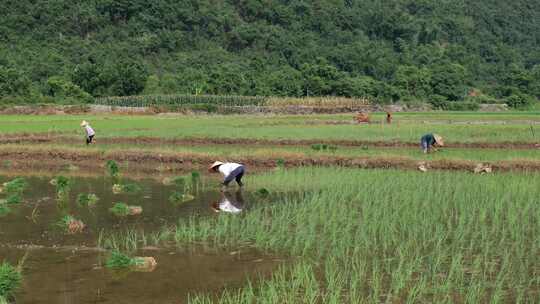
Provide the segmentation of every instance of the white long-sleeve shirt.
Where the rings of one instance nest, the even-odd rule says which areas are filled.
[[[85,128],[87,135],[87,136],[91,136],[95,135],[95,131],[92,129],[90,125],[86,125]]]
[[[243,165],[236,163],[223,163],[225,164],[220,165],[218,169],[225,177],[229,176],[231,173],[233,171]]]

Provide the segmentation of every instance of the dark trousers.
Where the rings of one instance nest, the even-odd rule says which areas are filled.
[[[86,138],[86,143],[87,145],[91,143],[93,139],[94,135],[91,135]]]
[[[245,172],[245,168],[244,166],[240,166],[234,170],[227,176],[225,178],[223,182],[224,185],[228,186],[229,184],[232,180],[236,180],[236,181],[240,187],[241,186],[243,185],[241,181],[242,178]]]

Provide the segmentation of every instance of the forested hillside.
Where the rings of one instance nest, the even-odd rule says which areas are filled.
[[[297,96],[332,95],[369,97],[378,102],[405,101],[429,101],[435,104],[463,100],[485,102],[505,100],[517,108],[540,98],[540,0],[528,0],[343,0],[220,0],[2,0],[0,5],[0,97],[6,102],[80,101],[99,96],[148,94],[219,94]]]

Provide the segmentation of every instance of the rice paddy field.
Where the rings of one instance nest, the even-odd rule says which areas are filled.
[[[352,114],[324,115],[35,115],[0,115],[0,303],[412,303],[540,303],[540,112],[467,113],[433,112],[428,113],[395,113],[391,124],[384,122],[384,113],[372,114],[371,124],[354,124]],[[248,166],[243,190],[232,184],[227,192],[219,192],[220,176],[207,173],[206,168],[215,160],[241,162]],[[432,132],[443,136],[446,144],[435,153],[423,154],[418,146],[421,135]],[[80,123],[84,118],[96,131],[95,143],[86,146]],[[216,206],[225,200],[232,202],[234,212],[217,212]]]

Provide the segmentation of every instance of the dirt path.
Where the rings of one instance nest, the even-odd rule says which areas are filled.
[[[166,153],[158,154],[141,151],[128,150],[100,151],[90,151],[62,148],[45,150],[35,149],[27,149],[23,151],[17,147],[1,147],[0,152],[0,158],[4,169],[21,170],[65,170],[96,171],[103,172],[103,164],[111,158],[123,164],[131,170],[142,173],[163,174],[174,172],[184,172],[188,170],[205,170],[208,164],[216,160],[212,157],[203,153]],[[422,161],[406,158],[358,157],[310,157],[298,155],[294,155],[284,160],[284,165],[288,167],[311,166],[340,166],[354,168],[404,169],[417,170],[420,164],[424,164],[428,169],[439,170],[472,171],[479,162],[474,161],[458,160],[444,160]],[[491,166],[494,171],[540,171],[540,161],[495,161],[483,163]],[[244,163],[254,171],[265,170],[278,167],[278,160],[254,156],[249,156],[241,159],[230,159],[228,160]]]
[[[123,144],[146,145],[250,145],[273,146],[307,146],[315,144],[324,144],[353,147],[356,146],[363,146],[395,148],[416,148],[419,144],[415,142],[391,141],[373,141],[351,140],[303,140],[285,139],[273,140],[269,139],[215,138],[168,138],[146,137],[115,137],[99,138],[95,139],[101,144]],[[0,144],[79,144],[83,141],[79,137],[56,135],[28,134],[0,135]],[[450,142],[444,147],[453,148],[484,149],[540,149],[540,143],[528,142],[474,142],[468,143]]]

